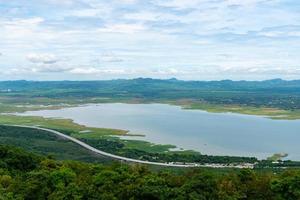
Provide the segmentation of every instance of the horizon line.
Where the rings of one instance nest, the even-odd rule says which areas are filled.
[[[88,82],[105,81],[109,81],[128,80],[128,81],[133,80],[143,79],[144,80],[149,79],[154,80],[169,81],[173,80],[174,81],[193,82],[218,82],[225,81],[240,82],[244,81],[249,82],[256,82],[275,81],[284,81],[288,82],[295,81],[300,81],[300,79],[292,79],[288,80],[288,79],[277,78],[267,79],[257,80],[253,80],[247,79],[249,80],[244,79],[238,80],[228,79],[208,80],[199,79],[199,80],[194,79],[188,80],[179,79],[174,77],[172,78],[160,78],[142,77],[138,77],[134,78],[123,78],[101,79],[81,80],[73,80],[69,79],[59,80],[39,80],[21,79],[1,80],[0,81],[1,82],[15,82],[19,81],[36,82],[61,82],[65,81],[74,82]]]

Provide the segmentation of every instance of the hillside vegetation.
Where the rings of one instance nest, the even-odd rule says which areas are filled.
[[[202,169],[177,172],[164,170],[162,171],[152,171],[145,167],[141,166],[131,166],[116,164],[106,166],[99,164],[89,164],[81,162],[69,161],[58,161],[27,152],[22,149],[0,145],[0,199],[23,200],[35,199],[42,200],[46,199],[61,200],[73,199],[134,200],[161,200],[167,199],[182,200],[186,199],[203,200],[240,200],[244,199],[251,200],[296,200],[300,199],[300,170],[289,170],[274,174],[270,172],[261,173],[253,170],[217,171]]]

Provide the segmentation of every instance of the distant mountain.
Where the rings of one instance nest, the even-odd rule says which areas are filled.
[[[129,80],[125,79],[96,81],[27,81],[23,80],[15,81],[4,81],[0,82],[0,95],[9,97],[18,98],[18,102],[24,99],[41,98],[48,98],[65,99],[70,98],[75,99],[102,98],[118,100],[123,99],[139,99],[145,101],[180,100],[187,99],[219,104],[232,104],[254,106],[260,106],[273,107],[287,109],[300,109],[300,80],[296,80],[288,81],[279,79],[275,79],[262,81],[234,81],[230,80],[212,81],[188,81],[178,80],[174,78],[165,80],[146,78],[139,78]]]
[[[122,88],[127,87],[142,85],[157,87],[157,86],[173,88],[200,89],[244,89],[248,90],[248,89],[287,88],[300,88],[300,80],[294,80],[288,81],[280,79],[274,79],[262,81],[244,81],[246,80],[238,81],[227,80],[215,81],[187,81],[179,80],[175,78],[167,79],[138,78],[127,80],[129,79],[106,80],[84,81],[28,81],[24,80],[10,81],[0,81],[0,90],[4,90],[8,89],[15,90],[26,90],[48,88],[58,89],[59,88],[73,89],[77,88],[85,89],[89,89],[97,87],[104,87],[109,86]]]

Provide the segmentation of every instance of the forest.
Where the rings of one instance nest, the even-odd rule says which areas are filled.
[[[68,103],[85,101],[94,102],[96,97],[98,101],[126,101],[153,102],[188,100],[224,105],[233,105],[276,108],[288,110],[296,110],[300,109],[300,80],[288,81],[277,79],[262,81],[233,81],[229,80],[217,81],[185,81],[174,79],[168,79],[164,80],[147,78],[139,78],[135,79],[121,79],[102,81],[7,81],[0,82],[0,95],[2,103],[20,103],[63,102]]]
[[[9,200],[51,199],[56,200],[76,199],[129,200],[157,200],[170,199],[185,200],[240,200],[244,199],[251,200],[296,200],[300,199],[300,171],[296,170],[266,171],[262,172],[260,171],[247,169],[239,170],[223,170],[200,169],[178,170],[162,169],[156,170],[138,165],[128,165],[120,163],[115,163],[107,165],[86,163],[75,161],[59,161],[43,156],[27,152],[22,149],[9,146],[0,145],[0,199]]]

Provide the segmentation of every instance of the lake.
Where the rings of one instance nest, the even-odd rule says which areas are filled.
[[[185,110],[178,106],[159,104],[132,104],[112,103],[110,104],[90,104],[82,106],[52,110],[29,111],[21,114],[28,116],[38,116],[73,119],[76,123],[94,127],[123,129],[129,131],[134,134],[144,134],[146,137],[129,137],[132,139],[144,140],[161,144],[173,144],[180,148],[196,150],[204,154],[219,155],[254,156],[260,158],[265,158],[275,153],[289,153],[288,159],[300,160],[300,120],[273,120],[259,116],[255,116],[227,113],[210,113],[198,110]]]

